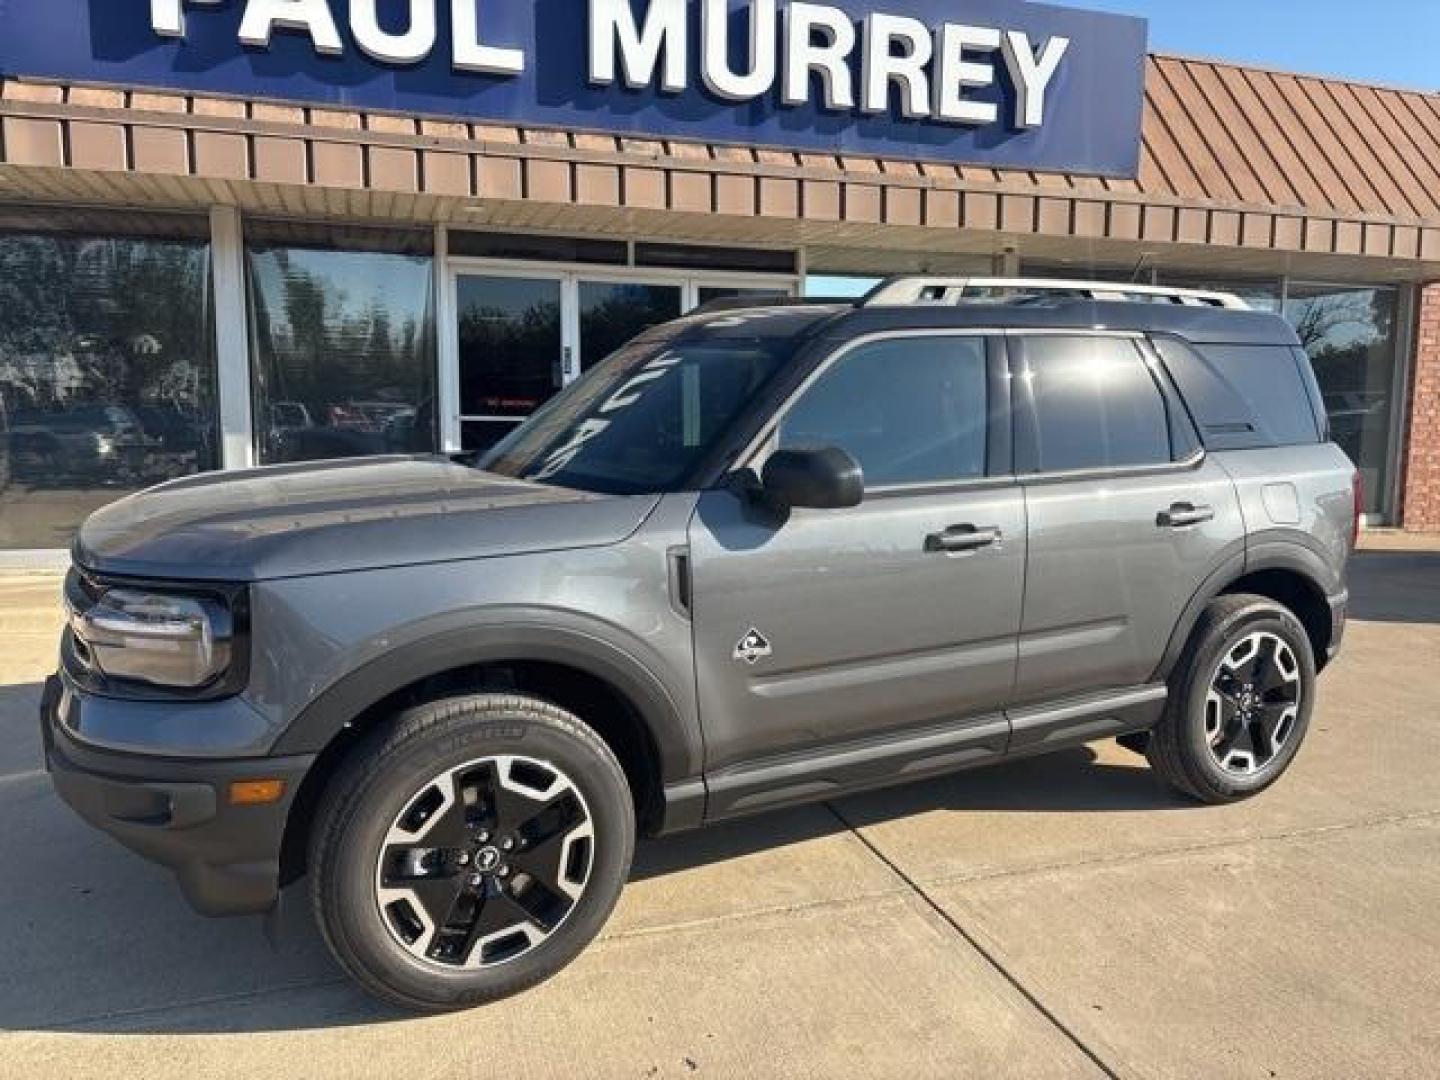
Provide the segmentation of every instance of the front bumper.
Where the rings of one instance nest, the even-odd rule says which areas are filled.
[[[40,711],[46,765],[58,795],[84,819],[140,855],[174,870],[187,901],[202,915],[260,914],[273,907],[278,897],[281,847],[289,811],[302,781],[314,760],[313,756],[227,760],[180,760],[107,751],[87,747],[70,735],[61,713],[73,705],[74,693],[57,676],[47,680]],[[227,801],[231,782],[274,778],[286,781],[282,800],[262,806],[234,806]],[[184,709],[184,704],[162,704],[156,709]]]

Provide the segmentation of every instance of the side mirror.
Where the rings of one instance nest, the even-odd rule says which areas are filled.
[[[782,449],[770,456],[763,469],[762,482],[763,492],[773,502],[786,508],[841,509],[858,506],[864,499],[864,480],[862,467],[849,453],[836,447]]]

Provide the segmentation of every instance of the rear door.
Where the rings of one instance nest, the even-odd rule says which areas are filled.
[[[1139,686],[1151,680],[1184,608],[1210,571],[1230,554],[1243,552],[1244,530],[1234,484],[1219,464],[1204,457],[1192,424],[1155,353],[1142,337],[1120,334],[1090,335],[1067,332],[1009,336],[1016,414],[1016,464],[1025,492],[1029,546],[1017,676],[1016,706]],[[1023,709],[1016,712],[1015,749],[1045,733],[1027,730]]]
[[[1003,754],[1008,730],[1002,712],[1014,680],[1025,548],[1023,496],[1009,469],[1008,393],[1001,345],[976,334],[901,334],[859,342],[832,360],[783,412],[770,446],[833,445],[854,454],[866,472],[865,502],[852,510],[793,510],[782,521],[759,512],[740,495],[723,489],[702,494],[690,533],[698,688],[706,740],[712,816],[738,808],[741,800],[766,798],[726,770],[862,740],[885,741],[933,724],[972,729],[975,754]]]

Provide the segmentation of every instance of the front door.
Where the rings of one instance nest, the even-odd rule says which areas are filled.
[[[990,755],[1004,752],[1008,730],[1002,714],[1015,674],[1026,543],[1023,495],[1008,473],[1008,432],[993,432],[987,417],[1006,424],[1004,409],[989,405],[1006,394],[998,353],[982,336],[902,335],[859,345],[834,360],[784,413],[771,445],[831,445],[850,451],[866,472],[866,498],[851,511],[793,510],[783,520],[755,511],[743,496],[722,489],[702,494],[690,531],[697,675],[714,814],[745,808],[741,799],[765,796],[725,790],[727,770],[747,771],[816,748],[884,741],[930,728],[973,730],[977,748]],[[943,753],[964,754],[951,742]]]

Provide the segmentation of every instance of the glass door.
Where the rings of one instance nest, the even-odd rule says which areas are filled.
[[[570,382],[646,330],[678,318],[701,303],[721,296],[775,294],[793,291],[789,280],[776,284],[733,276],[659,270],[598,271],[594,268],[495,263],[459,258],[450,263],[452,336],[442,349],[442,431],[447,451],[486,451]]]
[[[623,280],[580,280],[578,288],[579,320],[579,352],[582,371],[588,370],[647,329],[679,318],[685,311],[683,282],[654,284]]]
[[[456,276],[456,313],[458,336],[458,406],[462,451],[486,450],[562,388],[567,378],[563,310],[563,278],[553,278],[461,273]]]

